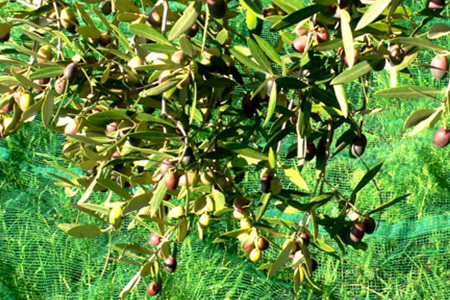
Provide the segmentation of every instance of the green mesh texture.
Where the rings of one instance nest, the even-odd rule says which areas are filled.
[[[397,100],[372,97],[368,108],[385,108],[382,112],[367,116],[364,127],[369,146],[363,158],[369,167],[382,161],[386,161],[377,179],[385,201],[412,191],[410,198],[377,215],[380,225],[375,233],[363,239],[370,245],[366,252],[349,248],[337,259],[311,248],[312,253],[320,265],[313,278],[321,283],[322,291],[303,289],[299,295],[295,295],[288,281],[291,271],[283,270],[272,280],[268,280],[263,272],[255,270],[258,265],[247,261],[244,254],[232,255],[193,236],[178,248],[178,268],[176,272],[163,278],[163,291],[159,299],[319,299],[450,299],[450,265],[450,211],[448,149],[438,149],[432,146],[431,140],[434,129],[409,138],[402,128],[404,120],[414,110],[439,106],[434,100],[424,99]],[[16,134],[0,141],[0,299],[10,300],[33,299],[59,299],[63,300],[82,299],[117,299],[121,290],[138,270],[136,266],[106,260],[109,242],[145,242],[148,232],[140,229],[130,237],[120,230],[112,236],[102,235],[90,240],[81,240],[70,237],[56,227],[58,223],[75,222],[77,215],[67,204],[71,201],[61,187],[55,186],[49,173],[59,173],[47,162],[64,163],[59,158],[64,137],[41,128],[38,120],[31,124],[27,124]],[[344,151],[331,160],[327,173],[327,180],[347,196],[367,170],[360,160],[349,159],[348,152]],[[410,79],[400,74],[398,84],[417,84],[442,88],[447,83],[434,80],[427,69],[411,68]],[[380,204],[378,192],[371,183],[360,193],[357,203],[363,212]],[[389,74],[384,71],[371,76],[371,93],[389,86]],[[357,108],[362,100],[359,85],[350,84],[347,88],[350,105]],[[150,280],[145,277],[128,299],[146,299],[145,289]],[[302,216],[297,214],[288,215],[271,208],[268,212],[269,217],[281,217],[294,221],[300,220]],[[247,190],[258,189],[258,174],[251,174],[243,181]],[[418,61],[427,63],[432,59],[433,53],[422,50]],[[221,233],[224,229],[216,224],[207,230],[207,236]],[[294,142],[295,136],[283,143],[282,154]],[[272,247],[263,256],[273,260],[277,253]],[[306,169],[304,173],[309,181],[315,175],[312,169]],[[265,31],[265,38],[271,42],[277,37]],[[448,47],[448,38],[438,40],[440,44]],[[234,24],[239,30],[239,19]]]

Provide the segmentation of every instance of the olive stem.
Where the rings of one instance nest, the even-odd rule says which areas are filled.
[[[53,0],[53,7],[54,7],[57,20],[58,31],[62,31],[62,29],[60,17],[60,13],[59,9],[55,0]],[[60,60],[62,56],[62,38],[60,37],[58,37],[57,52],[57,60]]]
[[[167,1],[163,1],[162,4],[164,9],[163,12],[162,22],[161,29],[163,35],[165,35],[167,23],[167,19],[169,7]]]

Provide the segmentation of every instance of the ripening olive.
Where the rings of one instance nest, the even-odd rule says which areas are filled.
[[[294,50],[301,53],[305,51],[307,40],[308,39],[307,36],[301,36],[297,38],[293,41],[292,47],[293,45]]]
[[[50,61],[52,58],[52,52],[50,47],[48,46],[43,46],[39,48],[37,54],[38,52],[37,62],[40,63],[45,63],[46,61]]]
[[[314,143],[311,142],[307,144],[305,159],[306,161],[310,161],[315,157],[316,151],[316,147]]]
[[[147,292],[150,296],[154,296],[160,293],[161,288],[160,284],[154,281],[150,283],[147,288]]]
[[[74,80],[77,76],[78,72],[78,67],[77,63],[73,62],[66,66],[66,67],[64,71],[64,75],[65,77],[69,82]]]
[[[19,101],[19,106],[22,111],[24,111],[28,110],[30,106],[34,104],[34,100],[31,94],[27,92],[24,92],[23,94],[22,92]]]
[[[149,241],[148,239],[149,244],[154,245],[156,246],[160,244],[162,240],[161,236],[156,233],[152,233],[149,237]]]
[[[207,4],[211,15],[213,18],[220,19],[224,17],[226,13],[227,9],[227,4],[225,0],[207,0]]]
[[[443,147],[447,146],[450,142],[450,128],[444,127],[439,127],[434,134],[433,139],[433,144],[437,147]]]
[[[174,164],[175,163],[168,158],[166,158],[160,163],[159,168],[160,166],[160,171],[163,177],[170,169]]]
[[[172,170],[171,170],[167,172],[164,177],[165,183],[168,189],[176,189],[178,186],[178,179],[176,173]]]
[[[357,157],[362,156],[365,150],[367,143],[367,139],[365,135],[363,134],[359,135],[361,136],[355,138],[351,146],[351,154],[355,157]]]
[[[55,82],[55,86],[54,86],[56,93],[61,95],[64,94],[67,86],[67,79],[64,77],[59,77]]]
[[[122,214],[123,210],[121,206],[114,206],[111,210],[109,214],[109,223],[116,229],[117,229],[121,226],[123,218]]]
[[[436,56],[432,59],[431,64],[432,68],[431,69],[432,76],[440,80],[442,79],[446,76],[449,66],[449,62],[447,57],[445,56]]]
[[[210,215],[205,213],[206,214],[202,214],[199,219],[199,224],[204,228],[209,227],[211,223],[211,219]]]
[[[78,125],[75,119],[73,119],[67,123],[64,129],[64,134],[69,135],[71,135],[76,134]]]
[[[173,256],[169,256],[165,261],[165,268],[167,272],[171,273],[175,272],[177,265],[176,257],[175,259]]]
[[[273,178],[269,175],[264,175],[261,180],[261,189],[263,193],[268,193],[270,192],[270,188],[271,182]]]
[[[371,234],[375,231],[376,227],[376,223],[374,219],[370,217],[369,217],[364,220],[364,225],[365,231],[367,234]]]
[[[356,242],[361,241],[365,234],[364,223],[356,222],[353,227],[350,233],[350,237],[352,241]]]
[[[405,51],[398,45],[393,45],[395,46],[391,47],[389,55],[390,60],[393,65],[398,65],[403,62],[404,59],[406,55]]]
[[[269,243],[267,239],[261,236],[259,236],[257,242],[257,246],[260,250],[264,250],[268,248],[269,247]]]
[[[441,9],[446,5],[445,0],[429,0],[427,6],[430,9]]]

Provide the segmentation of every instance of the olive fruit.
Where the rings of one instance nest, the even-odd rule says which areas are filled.
[[[259,102],[257,97],[251,98],[251,94],[247,94],[244,98],[242,104],[244,113],[248,116],[246,117],[252,117],[255,113],[257,109],[259,106]]]
[[[220,19],[224,17],[226,13],[227,9],[227,4],[225,0],[207,0],[207,3],[211,16],[217,19]]]
[[[105,15],[110,15],[112,11],[112,8],[111,1],[107,0],[101,5],[101,12]]]
[[[300,232],[299,236],[301,239],[304,245],[307,246],[309,245],[310,241],[309,234],[308,236],[307,232],[303,231],[301,232]]]
[[[233,204],[235,211],[242,213],[245,211],[246,206],[248,206],[249,202],[244,198],[240,196],[239,196],[234,199]]]
[[[160,171],[163,176],[171,169],[174,164],[169,158],[166,158],[160,163],[159,168],[160,166]]]
[[[68,7],[66,7],[60,11],[60,21],[62,26],[70,31],[74,31],[75,27],[78,26],[78,22],[74,13],[72,9]]]
[[[307,144],[305,159],[307,161],[311,161],[315,156],[316,152],[316,148],[315,144],[311,142]]]
[[[150,283],[147,288],[147,292],[150,296],[154,296],[160,293],[161,287],[159,283],[154,281]]]
[[[301,36],[297,38],[293,41],[292,47],[294,48],[295,52],[296,51],[301,53],[305,51],[307,40],[308,39],[307,36]]]
[[[160,235],[156,233],[151,233],[148,240],[149,244],[157,246],[158,245],[161,243],[162,239]]]
[[[171,273],[175,272],[177,265],[176,257],[175,259],[173,256],[169,256],[165,261],[165,270],[170,273]]]
[[[76,134],[78,125],[76,121],[73,119],[67,123],[64,129],[64,134],[69,135]]]
[[[140,57],[138,56],[134,56],[127,64],[127,65],[130,69],[135,70],[137,67],[142,66],[145,64],[144,60]]]
[[[356,242],[361,241],[364,236],[365,232],[364,223],[356,222],[353,227],[350,233],[350,237],[352,241]]]
[[[111,122],[106,125],[106,133],[108,133],[108,134],[116,131],[118,127],[118,126],[117,122]]]
[[[364,227],[365,231],[367,234],[371,234],[375,231],[376,227],[376,223],[374,219],[370,217],[369,217],[364,220]]]
[[[13,110],[13,101],[11,100],[7,102],[1,109],[4,113],[8,113]]]
[[[328,30],[324,27],[319,27],[316,32],[316,34],[317,42],[320,43],[326,42],[330,40],[330,36]]]
[[[268,240],[261,236],[259,236],[257,242],[257,246],[260,250],[264,250],[268,248],[269,247],[269,243]]]
[[[244,218],[240,220],[240,225],[241,229],[248,229],[252,228],[252,223],[249,218]]]
[[[196,185],[198,181],[198,174],[195,172],[188,172],[187,174],[183,174],[179,177],[178,184],[180,186],[188,186],[192,187]]]
[[[212,173],[210,172],[202,172],[200,176],[200,180],[202,184],[209,186],[213,185],[214,183],[214,177]]]
[[[7,42],[9,40],[10,36],[10,31],[8,30],[4,35],[0,37],[0,42]]]
[[[233,213],[233,217],[236,219],[241,220],[245,218],[246,216],[244,212],[239,212],[241,211],[234,210]]]
[[[162,18],[160,14],[156,11],[154,11],[148,16],[147,21],[147,22],[150,26],[155,27],[160,27],[162,23]]]
[[[450,142],[450,128],[444,127],[439,127],[434,134],[433,139],[433,144],[437,147],[443,147],[447,146]]]
[[[37,54],[38,52],[37,62],[39,63],[43,63],[48,60],[51,60],[52,58],[52,52],[50,47],[48,46],[43,46],[39,48]]]
[[[109,223],[116,229],[117,229],[121,226],[123,217],[122,214],[123,210],[121,206],[114,206],[111,210],[109,214]]]
[[[445,56],[436,56],[432,59],[431,64],[432,68],[431,69],[432,76],[440,80],[442,79],[446,76],[449,66],[449,62],[447,57]]]
[[[198,34],[199,30],[199,26],[196,24],[195,24],[188,28],[188,31],[187,29],[186,34],[190,37],[194,37]]]
[[[355,138],[351,146],[351,152],[352,156],[357,157],[362,156],[365,150],[367,143],[367,139],[365,135],[363,134],[359,135],[361,136]]]
[[[171,58],[172,62],[176,63],[177,64],[184,65],[188,61],[188,57],[187,56],[184,52],[185,51],[180,50],[175,52],[174,52]]]
[[[254,248],[250,253],[250,260],[254,262],[258,262],[261,258],[261,250],[258,248]]]
[[[185,214],[185,210],[183,206],[176,206],[169,211],[168,216],[173,219],[176,220],[181,218]]]
[[[61,95],[65,93],[67,85],[67,79],[63,77],[59,78],[55,81],[55,86],[54,86],[56,93]]]
[[[428,8],[433,9],[441,9],[446,5],[445,0],[429,0],[427,6]]]
[[[178,186],[178,179],[176,173],[172,170],[170,170],[170,171],[166,173],[164,178],[165,182],[166,185],[168,189],[176,189]]]
[[[182,159],[182,164],[185,166],[187,166],[191,164],[195,159],[192,148],[188,146],[185,150],[184,155]]]
[[[393,65],[398,65],[403,62],[404,59],[406,55],[405,51],[398,45],[393,45],[395,46],[391,47],[389,55],[390,60]]]
[[[245,238],[242,243],[242,247],[244,251],[244,252],[248,254],[252,252],[255,247],[254,238],[250,236],[247,234],[245,237]]]
[[[105,47],[110,44],[113,40],[112,38],[107,32],[103,32],[100,36],[99,39],[99,43],[104,47]]]
[[[74,80],[76,78],[78,71],[78,67],[77,63],[73,62],[66,66],[66,67],[64,71],[64,75],[65,77],[69,82]]]
[[[24,92],[25,93],[21,93],[19,101],[19,103],[18,103],[21,110],[24,111],[28,110],[29,107],[34,104],[34,101],[32,96],[30,93]]]
[[[267,7],[269,8],[264,8],[263,11],[263,15],[265,18],[276,15],[276,11],[275,8],[271,7]]]
[[[261,189],[263,193],[268,193],[270,192],[270,188],[271,182],[273,178],[269,175],[264,175],[261,180]]]
[[[209,227],[211,223],[211,219],[210,215],[205,213],[206,214],[202,214],[199,219],[199,224],[204,228]]]

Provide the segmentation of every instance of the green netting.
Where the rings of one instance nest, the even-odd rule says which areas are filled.
[[[419,99],[404,101],[371,97],[370,108],[386,108],[380,113],[367,116],[364,128],[370,144],[363,158],[370,167],[385,160],[381,175],[377,179],[384,201],[412,191],[409,198],[377,216],[382,221],[374,235],[364,237],[370,246],[366,252],[350,249],[338,259],[312,250],[319,263],[319,268],[314,275],[315,280],[323,283],[323,291],[303,290],[298,297],[294,294],[291,286],[285,282],[290,275],[289,271],[280,272],[274,280],[268,280],[262,271],[256,271],[257,265],[243,260],[241,256],[235,256],[192,237],[178,247],[179,267],[175,273],[164,277],[162,299],[313,299],[320,298],[351,299],[450,299],[450,264],[450,212],[448,149],[435,149],[431,143],[432,129],[413,137],[406,136],[401,126],[409,113],[417,109],[435,106],[433,100]],[[68,206],[69,199],[62,188],[54,185],[49,173],[58,173],[48,162],[64,163],[59,157],[64,137],[41,128],[37,120],[34,124],[27,124],[16,134],[0,141],[0,299],[10,300],[29,299],[116,299],[122,288],[137,271],[137,267],[106,260],[110,238],[113,242],[128,241],[145,243],[148,232],[141,230],[128,237],[122,232],[116,232],[113,236],[103,235],[90,240],[80,240],[68,236],[57,228],[55,224],[76,221],[77,215]],[[349,159],[347,153],[341,153],[332,159],[326,178],[347,195],[367,170],[359,160]],[[417,83],[423,85],[440,87],[444,84],[432,79],[428,71],[412,67],[410,77],[400,76],[400,84]],[[361,194],[358,202],[363,210],[379,205],[379,192],[371,184]],[[389,73],[381,72],[371,78],[371,92],[389,86]],[[357,84],[347,86],[351,105],[358,107],[361,96]],[[145,279],[128,299],[145,299]],[[257,174],[245,179],[246,189],[258,188]],[[424,50],[418,59],[423,62],[429,62],[433,54]],[[287,219],[299,221],[300,215],[282,215]],[[264,254],[269,258],[274,258],[277,252],[273,249]],[[277,210],[269,210],[270,217],[282,216]],[[311,179],[314,175],[312,170],[306,170],[305,177]],[[285,153],[293,140],[282,145]],[[216,224],[209,232],[219,232],[220,228]],[[274,37],[266,32],[265,37],[272,42]],[[439,41],[448,47],[448,39]],[[233,24],[239,28],[239,21]]]

